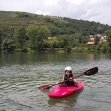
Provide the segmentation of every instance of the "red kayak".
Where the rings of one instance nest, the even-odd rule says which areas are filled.
[[[77,93],[83,89],[84,87],[84,83],[82,82],[78,82],[77,86],[66,86],[56,85],[48,95],[49,97],[54,98],[61,98],[65,97],[70,96]]]

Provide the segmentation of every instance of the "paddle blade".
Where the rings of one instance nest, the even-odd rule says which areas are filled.
[[[97,67],[93,67],[95,68],[92,68],[86,71],[82,74],[75,77],[73,78],[77,78],[85,75],[90,76],[96,74],[98,72],[98,68]]]
[[[53,86],[58,85],[56,84],[52,84],[48,85],[44,85],[39,87],[39,89],[43,90],[48,89],[49,89]],[[65,82],[62,82],[64,81],[60,82],[57,84],[61,84]]]
[[[52,86],[48,85],[42,85],[44,86],[40,86],[39,89],[43,90],[48,89]]]
[[[98,67],[93,67],[95,68],[92,68],[84,72],[83,75],[91,76],[92,75],[96,74],[98,71]]]

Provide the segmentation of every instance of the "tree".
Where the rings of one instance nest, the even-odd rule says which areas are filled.
[[[60,47],[64,48],[66,52],[69,52],[70,51],[72,46],[71,47],[71,43],[69,37],[66,35],[62,35],[62,37],[61,35],[59,39],[58,39],[60,43]]]
[[[0,50],[1,50],[2,38],[2,34],[0,29]]]
[[[50,30],[45,26],[40,26],[42,27],[39,27],[37,34],[37,48],[39,52],[41,49],[43,49],[43,40],[47,39],[50,34]]]
[[[82,39],[82,43],[85,44],[88,42],[89,38],[88,36],[83,36]]]
[[[107,40],[110,47],[111,47],[111,30],[107,30],[105,33],[107,36]]]
[[[107,36],[108,46],[108,51],[111,52],[111,30],[108,30],[105,32]]]
[[[38,31],[38,26],[34,25],[29,25],[26,29],[26,34],[29,38],[30,44],[31,49],[36,50],[37,46],[37,39],[38,33],[37,35]]]
[[[1,49],[5,52],[9,52],[14,51],[15,45],[14,47],[14,42],[12,37],[13,33],[13,28],[10,26],[6,24],[2,24],[0,28],[0,43]]]
[[[94,41],[95,43],[96,46],[99,42],[100,40],[100,38],[96,36]]]
[[[20,48],[22,51],[25,47],[26,39],[26,31],[25,27],[21,26],[17,26],[19,27],[15,28],[13,38],[15,39],[17,48]]]

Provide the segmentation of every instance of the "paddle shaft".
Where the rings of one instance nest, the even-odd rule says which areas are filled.
[[[39,87],[39,89],[48,89],[53,86],[58,85],[56,84],[52,84],[48,85],[44,85]],[[76,76],[72,79],[77,78],[84,75],[85,74],[81,74],[81,75]],[[64,80],[64,81],[57,83],[60,84],[61,84],[69,80],[68,78],[68,80]]]

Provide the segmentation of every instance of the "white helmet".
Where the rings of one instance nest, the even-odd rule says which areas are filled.
[[[68,67],[65,68],[65,72],[67,70],[68,71],[72,71],[72,68],[68,66]]]

